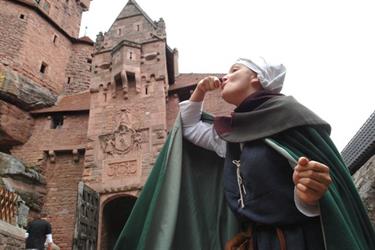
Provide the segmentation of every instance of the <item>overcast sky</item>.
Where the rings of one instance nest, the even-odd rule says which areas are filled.
[[[332,139],[341,151],[375,109],[375,37],[374,33],[375,27],[374,0],[320,0],[308,1],[286,0],[225,0],[136,0],[140,7],[155,21],[162,17],[166,23],[167,43],[172,48],[177,48],[179,52],[179,73],[226,73],[236,57],[256,54],[279,59],[286,65],[287,71],[283,92],[294,97],[332,125]],[[93,0],[89,11],[83,15],[81,35],[86,34],[95,41],[98,32],[107,31],[126,4],[128,0]]]

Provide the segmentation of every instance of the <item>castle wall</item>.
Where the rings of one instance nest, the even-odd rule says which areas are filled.
[[[63,125],[60,127],[55,129],[51,128],[53,120],[52,118],[45,115],[37,117],[35,119],[34,127],[30,138],[23,146],[16,146],[11,149],[11,153],[16,157],[25,163],[30,166],[40,166],[46,154],[50,151],[61,151],[66,150],[71,151],[74,149],[80,149],[85,147],[86,143],[86,136],[88,125],[88,116],[87,112],[82,114],[65,114]]]
[[[92,60],[93,46],[88,45],[84,44],[73,44],[73,49],[70,60],[66,70],[66,75],[64,91],[65,94],[72,94],[84,91],[89,89],[91,76],[92,72]]]
[[[23,8],[10,2],[11,1],[0,0],[0,6],[1,4],[0,13],[0,62],[7,64],[13,64],[17,59],[18,52],[22,48],[24,41],[24,37],[27,30],[27,21],[25,16],[27,11]],[[24,15],[24,19],[21,19],[21,15]],[[14,25],[8,25],[12,23]]]
[[[80,155],[75,159],[71,152],[56,152],[55,160],[52,163],[50,158],[45,164],[48,194],[47,195],[43,210],[47,212],[48,220],[51,224],[53,233],[53,237],[54,243],[58,245],[61,250],[68,250],[72,249],[74,231],[76,219],[78,191],[78,184],[82,178],[83,164],[83,155]]]
[[[29,8],[11,1],[7,1],[1,0],[0,19],[0,33],[2,38],[0,42],[0,62],[9,66],[42,86],[47,87],[55,93],[60,94],[64,91],[64,85],[68,80],[68,72],[72,76],[82,79],[77,81],[78,87],[73,87],[75,91],[83,89],[82,84],[87,90],[89,73],[83,70],[89,67],[86,57],[90,57],[92,45],[84,44],[72,44],[71,38],[67,37],[63,32],[44,18],[34,9]],[[60,28],[64,29],[68,27],[73,27],[70,34],[73,38],[78,36],[81,15],[79,10],[65,13],[65,3],[74,6],[78,5],[76,1],[51,1],[50,13],[51,18],[60,18],[58,12],[63,15]],[[78,66],[74,71],[71,67],[67,68],[68,64]],[[43,8],[45,0],[42,0],[39,5]],[[80,59],[85,56],[85,61]]]

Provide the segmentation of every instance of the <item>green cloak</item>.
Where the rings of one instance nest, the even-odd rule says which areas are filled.
[[[226,241],[234,236],[240,230],[236,220],[225,201],[223,187],[223,160],[213,152],[205,150],[190,143],[183,139],[181,120],[179,115],[174,125],[150,175],[115,246],[115,250],[155,249],[166,250],[170,249],[177,250],[211,250],[223,249]],[[272,98],[272,102],[267,102],[260,108],[260,112],[255,112],[255,117],[237,117],[237,124],[236,133],[228,133],[222,137],[228,141],[247,140],[244,136],[256,135],[265,126],[257,127],[252,131],[245,125],[247,120],[263,117],[262,108],[275,111],[278,115],[278,119],[272,119],[268,122],[276,121],[286,126],[275,135],[263,133],[261,138],[266,137],[265,142],[286,157],[294,165],[299,157],[303,155],[328,165],[333,182],[320,202],[322,227],[327,250],[368,250],[375,249],[375,235],[369,219],[352,181],[349,173],[343,162],[339,153],[329,138],[329,128],[319,119],[306,114],[307,110],[301,105],[292,113],[299,114],[291,118],[290,112],[282,112],[297,104],[289,98],[279,98],[280,102]],[[283,121],[289,121],[294,120],[302,124],[293,125]],[[210,121],[211,117],[205,115],[201,118]],[[269,126],[269,130],[274,130],[276,126]],[[301,122],[301,118],[307,121],[306,123]],[[307,123],[313,126],[303,126]]]

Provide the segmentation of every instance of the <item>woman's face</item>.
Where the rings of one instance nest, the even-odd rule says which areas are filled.
[[[229,103],[233,104],[237,106],[247,97],[258,90],[260,85],[255,72],[254,72],[247,67],[241,64],[234,64],[230,69],[228,74],[222,78],[223,81],[221,87],[221,95],[224,100]],[[252,84],[256,82],[259,84]]]

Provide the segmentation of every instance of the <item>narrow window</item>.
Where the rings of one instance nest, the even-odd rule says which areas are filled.
[[[118,29],[118,34],[120,37],[122,30],[121,29]]]
[[[50,7],[50,3],[47,1],[45,1],[43,8],[46,12],[49,12]]]
[[[132,60],[133,58],[133,52],[129,52],[129,59]]]
[[[137,32],[138,31],[140,31],[140,25],[136,25]]]
[[[71,80],[71,77],[68,77],[67,84],[70,84]]]
[[[40,73],[45,74],[48,66],[45,62],[42,62],[40,69]]]
[[[57,35],[54,35],[53,42],[55,45],[57,41]]]
[[[51,126],[52,129],[58,129],[62,127],[64,122],[64,118],[63,114],[53,114],[51,118],[52,118],[51,121],[52,121]]]
[[[121,74],[117,74],[115,77],[115,86],[116,92],[121,91],[123,88],[123,84],[121,76]]]
[[[24,14],[20,14],[19,18],[22,19],[26,18],[25,17],[25,15]]]
[[[128,81],[128,85],[129,93],[132,92],[136,93],[136,84],[135,73],[130,72],[126,72],[127,79]]]
[[[148,86],[145,86],[145,95],[148,95]]]

